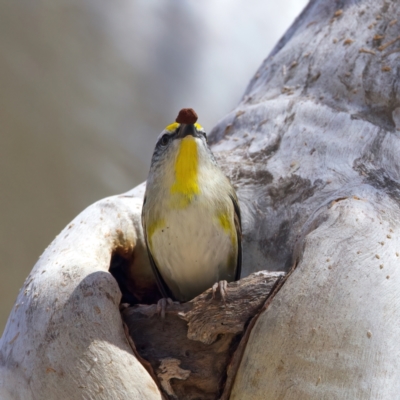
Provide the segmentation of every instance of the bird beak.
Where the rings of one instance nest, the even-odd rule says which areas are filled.
[[[177,137],[181,139],[189,135],[195,136],[196,134],[196,130],[194,124],[181,124],[179,130]]]

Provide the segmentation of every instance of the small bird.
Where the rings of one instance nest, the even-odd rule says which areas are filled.
[[[197,115],[193,109],[187,108],[180,111],[175,123],[168,125],[158,138],[152,158],[145,194],[142,213],[142,223],[149,257],[162,297],[184,302],[192,299],[220,281],[232,281],[240,279],[241,265],[241,226],[240,209],[235,191],[230,182],[219,167],[207,143],[207,136],[202,126],[197,123]]]

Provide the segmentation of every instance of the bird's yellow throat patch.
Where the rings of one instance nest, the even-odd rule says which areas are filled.
[[[170,190],[170,194],[176,194],[179,196],[173,196],[172,200],[174,204],[170,204],[175,208],[184,208],[188,206],[196,195],[200,193],[198,182],[198,150],[196,140],[191,136],[186,136],[181,142],[175,165],[175,181]]]

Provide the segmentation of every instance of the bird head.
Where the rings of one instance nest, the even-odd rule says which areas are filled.
[[[201,186],[205,179],[212,179],[213,174],[212,169],[216,167],[216,162],[212,153],[208,146],[206,133],[200,124],[197,123],[197,115],[194,110],[190,109],[181,109],[175,122],[167,126],[159,136],[153,154],[147,185],[153,188],[157,187],[175,198],[176,204],[189,204],[201,191]]]
[[[206,133],[202,126],[197,121],[197,114],[193,109],[188,108],[180,110],[175,122],[169,125],[162,131],[157,140],[152,159],[150,173],[155,172],[161,168],[165,171],[172,169],[179,174],[179,171],[183,173],[198,168],[199,163],[210,161],[215,164],[215,160],[208,146]]]

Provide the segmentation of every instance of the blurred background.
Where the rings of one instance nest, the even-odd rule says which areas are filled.
[[[3,329],[19,289],[41,253],[65,225],[87,206],[101,198],[126,191],[145,180],[155,140],[160,131],[174,120],[181,107],[193,107],[199,115],[199,121],[208,131],[236,105],[255,71],[306,4],[306,0],[144,0],[24,0],[14,1],[0,0],[0,234],[1,277],[0,282],[0,334]]]

